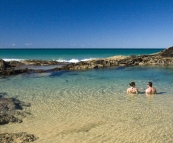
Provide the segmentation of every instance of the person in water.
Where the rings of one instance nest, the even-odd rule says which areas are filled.
[[[152,82],[148,82],[147,84],[148,88],[146,90],[146,94],[156,94],[156,89],[152,87]]]
[[[135,86],[135,82],[132,82],[129,84],[131,87],[127,89],[127,93],[131,93],[136,94],[138,93],[138,90]]]

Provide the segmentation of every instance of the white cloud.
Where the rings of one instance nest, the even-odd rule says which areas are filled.
[[[25,46],[33,45],[32,44],[32,43],[26,43]]]
[[[12,46],[13,46],[17,45],[13,43]]]

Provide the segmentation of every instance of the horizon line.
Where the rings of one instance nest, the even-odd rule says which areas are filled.
[[[133,49],[140,49],[138,50],[143,49],[167,49],[165,48],[160,48],[154,47],[156,48],[0,48],[0,50],[6,50],[4,49],[14,50],[12,49],[16,50],[20,49],[20,50],[24,49],[23,50],[25,49],[30,50],[31,49],[32,50],[43,49],[47,50],[51,49],[49,50],[53,49],[57,49],[58,50],[59,49],[64,50],[62,49],[67,50],[71,50],[69,49],[74,50],[72,49],[76,50],[74,49],[81,49],[79,50],[86,49],[91,49],[89,50],[96,49],[130,49],[128,50]]]

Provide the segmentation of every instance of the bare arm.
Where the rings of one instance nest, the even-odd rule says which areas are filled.
[[[138,89],[136,87],[136,94],[138,94]]]

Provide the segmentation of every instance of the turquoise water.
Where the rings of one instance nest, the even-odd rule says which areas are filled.
[[[135,66],[131,67],[118,67],[78,71],[63,71],[43,73],[25,74],[14,76],[0,78],[0,94],[9,97],[15,97],[26,102],[30,102],[32,106],[24,110],[31,112],[31,115],[26,118],[22,124],[12,124],[2,127],[0,132],[27,132],[32,133],[39,137],[38,142],[88,142],[119,142],[126,143],[133,142],[137,143],[142,142],[156,142],[160,143],[173,141],[172,130],[173,132],[173,90],[172,86],[173,80],[173,67],[153,66]],[[137,87],[140,91],[138,95],[126,95],[126,89],[128,88],[131,81],[135,82]],[[144,92],[147,87],[147,82],[149,81],[153,82],[153,86],[157,89],[158,94],[150,96],[146,96]],[[134,54],[134,50],[133,52],[128,51],[128,54]],[[138,54],[145,53],[142,51],[138,52]],[[83,58],[86,55],[82,53]],[[153,53],[152,49],[149,53]]]
[[[28,59],[36,59],[55,60],[63,61],[77,60],[77,61],[89,59],[94,58],[104,58],[117,55],[133,55],[146,54],[150,54],[158,52],[164,49],[0,49],[0,58],[8,60],[17,59],[15,60]]]

